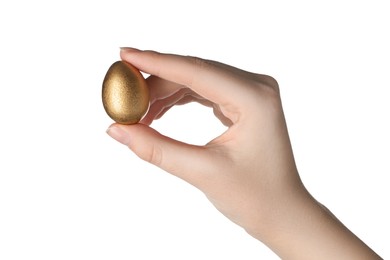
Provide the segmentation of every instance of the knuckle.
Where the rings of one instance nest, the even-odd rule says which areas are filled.
[[[143,153],[143,156],[141,156],[142,159],[150,163],[159,167],[161,167],[163,159],[163,154],[162,150],[159,146],[155,145],[152,145],[148,150]]]
[[[206,60],[202,59],[202,58],[195,56],[188,56],[188,57],[194,65],[201,68],[205,66],[207,64]]]
[[[256,86],[258,91],[260,95],[268,99],[275,99],[273,98],[279,99],[280,97],[280,92],[279,85],[276,79],[270,76],[266,75],[256,74],[257,82]]]
[[[274,77],[268,75],[260,74],[256,74],[256,78],[259,85],[263,88],[272,90],[277,93],[279,92],[279,85],[277,81]]]
[[[210,62],[204,59],[194,56],[187,56],[192,66],[193,72],[192,70],[192,75],[188,80],[185,85],[190,88],[195,85],[197,84],[196,80],[202,77],[203,72],[209,70],[211,66]]]
[[[270,76],[258,74],[252,74],[252,78],[250,86],[250,93],[252,94],[247,96],[247,103],[248,108],[259,108],[259,106],[263,108],[274,110],[279,108],[281,101],[278,82],[274,78]]]
[[[267,75],[263,75],[264,77],[264,81],[271,87],[278,89],[279,87],[279,85],[277,81],[274,77]]]

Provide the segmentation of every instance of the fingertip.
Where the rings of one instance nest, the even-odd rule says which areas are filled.
[[[138,49],[133,47],[120,47],[120,52],[123,53],[138,52],[142,51]]]
[[[120,58],[123,60],[133,64],[134,65],[132,61],[130,60],[132,56],[132,54],[138,53],[142,52],[142,51],[136,48],[130,47],[120,47]]]
[[[112,124],[106,131],[108,135],[114,139],[115,140],[124,145],[128,146],[130,141],[130,137],[129,133],[119,126],[119,124]]]

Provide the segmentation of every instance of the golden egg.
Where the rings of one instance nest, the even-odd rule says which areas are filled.
[[[123,61],[118,61],[111,65],[104,78],[102,90],[102,99],[104,108],[107,114],[116,122],[122,124],[134,124],[141,120],[141,119],[147,111],[149,106],[149,93],[146,81],[145,80],[139,70],[130,64]]]

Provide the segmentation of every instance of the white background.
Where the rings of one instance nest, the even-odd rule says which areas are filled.
[[[390,16],[387,1],[328,1],[316,4],[312,1],[233,1],[157,1],[0,1],[0,259],[279,259],[272,252],[216,211],[201,193],[186,183],[140,160],[126,148],[106,136],[105,130],[112,122],[104,112],[101,102],[101,84],[108,67],[119,58],[119,46],[129,46],[214,59],[251,71],[272,75],[279,81],[287,121],[300,174],[309,191],[320,201],[326,205],[354,232],[384,258],[390,257],[388,240],[390,124],[389,32]],[[204,144],[225,129],[213,116],[212,111],[194,103],[173,110],[152,125],[162,133],[194,144]]]

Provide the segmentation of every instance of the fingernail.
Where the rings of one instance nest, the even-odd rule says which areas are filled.
[[[136,52],[141,50],[135,48],[129,47],[120,47],[120,50],[124,52]]]
[[[130,140],[129,134],[118,126],[111,126],[106,131],[108,135],[120,143],[126,145],[128,145]]]

